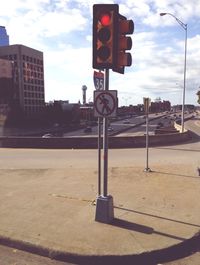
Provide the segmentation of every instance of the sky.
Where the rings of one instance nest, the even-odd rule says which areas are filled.
[[[200,86],[200,0],[132,0],[120,1],[66,0],[6,0],[1,4],[0,13],[0,25],[5,26],[10,39],[10,44],[21,44],[42,51],[44,58],[45,102],[56,100],[68,100],[72,103],[82,102],[82,85],[87,86],[87,102],[93,101],[94,86],[93,79],[94,70],[92,66],[92,42],[93,4],[118,4],[120,14],[134,21],[135,30],[131,36],[133,45],[131,50],[132,58],[132,65],[125,68],[125,74],[121,74],[110,71],[109,89],[118,91],[119,106],[124,105],[135,105],[143,103],[143,97],[149,97],[153,102],[158,98],[170,101],[172,105],[183,103],[185,44],[185,36],[186,30],[175,20],[174,16],[187,25],[187,55],[185,103],[197,105],[197,92]],[[162,11],[173,15],[159,16]]]

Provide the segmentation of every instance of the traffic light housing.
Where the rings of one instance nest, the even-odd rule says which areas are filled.
[[[117,25],[118,12],[119,8],[117,4],[94,4],[93,7],[93,68],[100,69],[112,69],[116,64],[116,50],[118,33],[117,29],[118,23]]]
[[[126,17],[123,16],[119,14],[118,17],[118,32],[117,51],[117,61],[113,71],[118,72],[124,74],[124,70],[125,66],[131,66],[132,64],[132,58],[131,53],[125,51],[132,49],[132,40],[130,36],[126,36],[128,33],[128,35],[133,34],[134,30],[134,24],[133,20],[127,20]]]
[[[123,75],[125,66],[131,66],[132,62],[132,58],[131,54],[126,52],[126,50],[130,50],[132,47],[132,40],[130,36],[125,36],[128,34],[132,34],[134,30],[134,24],[132,20],[128,20],[123,16],[119,14],[119,8],[118,4],[94,4],[93,7],[93,68],[98,69],[111,69],[116,72],[122,73]]]

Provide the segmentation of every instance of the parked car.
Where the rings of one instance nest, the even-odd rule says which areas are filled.
[[[109,126],[108,129],[109,133],[110,132],[114,130],[113,127]]]
[[[130,124],[130,121],[127,119],[122,122],[125,124]]]
[[[161,122],[160,121],[157,125],[156,129],[158,129],[164,126],[165,125]]]

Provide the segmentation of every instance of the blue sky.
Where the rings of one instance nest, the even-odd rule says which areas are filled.
[[[87,101],[92,101],[94,88],[93,80],[92,55],[92,4],[104,3],[119,4],[119,10],[121,14],[134,21],[135,30],[132,36],[133,46],[131,51],[133,62],[132,67],[127,67],[124,75],[110,71],[110,89],[118,90],[119,105],[130,104],[138,104],[143,102],[143,97],[150,97],[152,101],[159,97],[163,100],[170,100],[172,104],[182,104],[184,53],[185,31],[170,14],[162,17],[158,14],[164,12],[171,13],[188,26],[186,92],[186,103],[197,105],[197,98],[196,93],[200,85],[200,0],[143,0],[109,1],[78,0],[74,1],[64,0],[7,0],[1,5],[0,14],[0,25],[5,26],[10,37],[10,44],[22,44],[43,51],[44,55],[45,79],[45,100],[68,100],[74,102],[82,101],[82,93],[81,89],[83,85],[87,85]]]

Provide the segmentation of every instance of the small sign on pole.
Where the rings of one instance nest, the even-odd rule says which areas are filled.
[[[143,98],[144,108],[145,114],[149,113],[149,108],[151,103],[151,99],[149,98],[144,98],[146,97]]]
[[[95,88],[97,90],[104,90],[104,74],[105,73],[101,72],[94,71],[93,79]]]

